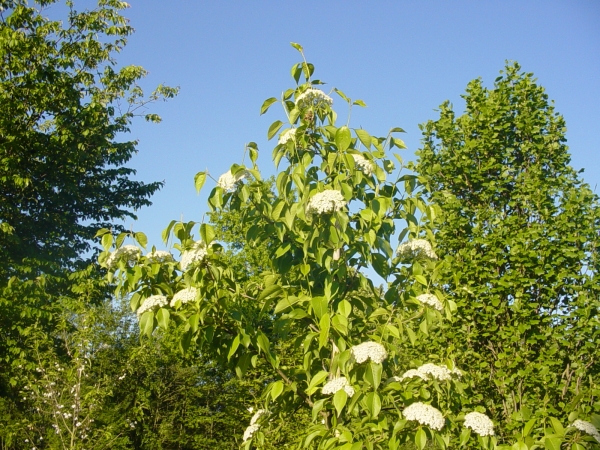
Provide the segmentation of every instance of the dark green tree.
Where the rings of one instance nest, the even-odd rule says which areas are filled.
[[[95,10],[78,12],[72,2],[67,2],[68,16],[64,23],[44,17],[45,9],[58,0],[29,2],[22,0],[0,1],[0,194],[4,200],[0,204],[0,273],[3,278],[18,272],[21,265],[31,270],[33,260],[39,265],[69,265],[90,249],[90,240],[100,227],[115,227],[114,222],[127,217],[135,218],[134,210],[150,204],[149,197],[161,187],[161,182],[146,183],[132,180],[135,170],[124,166],[136,151],[136,141],[123,141],[120,134],[128,131],[134,116],[143,114],[146,102],[174,96],[177,90],[161,86],[146,99],[137,83],[147,72],[140,66],[126,66],[117,70],[114,55],[122,49],[133,29],[119,12],[128,5],[118,0],[100,0]],[[157,115],[145,114],[147,120],[160,121]]]
[[[600,368],[597,347],[600,331],[598,312],[600,307],[599,256],[600,211],[597,197],[572,168],[565,136],[565,123],[531,73],[524,73],[516,63],[507,65],[490,90],[479,79],[470,82],[465,93],[466,113],[457,118],[449,101],[440,105],[440,118],[422,125],[424,138],[415,169],[429,186],[429,196],[442,212],[436,227],[437,252],[443,259],[437,284],[456,305],[456,313],[447,325],[441,328],[434,341],[442,348],[458,351],[460,362],[473,371],[475,390],[499,423],[510,422],[503,432],[539,415],[585,419],[600,411],[598,376]]]

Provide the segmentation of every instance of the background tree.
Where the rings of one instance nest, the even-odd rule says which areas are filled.
[[[459,353],[459,359],[472,369],[475,391],[506,433],[534,417],[570,415],[570,420],[600,412],[598,376],[600,368],[597,347],[600,331],[598,316],[600,305],[599,261],[600,211],[597,197],[569,165],[570,159],[565,137],[566,127],[563,117],[556,113],[543,88],[536,84],[532,74],[521,72],[519,64],[513,63],[496,79],[492,89],[486,89],[480,79],[470,82],[465,93],[466,113],[458,118],[447,101],[440,106],[440,118],[422,125],[424,138],[415,169],[427,184],[431,201],[441,209],[441,216],[436,222],[437,253],[444,259],[436,285],[458,306],[453,319],[440,329],[435,340],[436,347]],[[542,427],[542,420],[537,420],[534,427]]]
[[[65,24],[44,17],[43,10],[57,1],[39,1],[30,6],[25,0],[3,1],[0,13],[0,176],[0,194],[4,200],[0,205],[0,273],[3,279],[16,272],[24,260],[63,265],[72,263],[90,249],[90,240],[100,227],[115,227],[115,221],[128,217],[135,218],[134,210],[150,204],[149,197],[161,186],[160,182],[146,183],[130,180],[135,170],[124,166],[135,152],[136,141],[120,142],[119,134],[128,132],[133,116],[141,113],[146,102],[174,96],[177,90],[161,86],[146,99],[137,83],[147,72],[139,66],[126,66],[118,70],[113,55],[122,49],[133,29],[119,12],[128,5],[118,0],[101,0],[93,11],[77,12],[72,2],[67,2],[69,10]],[[155,114],[145,114],[147,120],[159,121]]]

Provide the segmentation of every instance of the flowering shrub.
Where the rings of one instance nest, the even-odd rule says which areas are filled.
[[[180,263],[165,261],[157,270],[141,261],[136,267],[121,265],[116,271],[109,267],[109,276],[118,280],[118,293],[129,293],[134,310],[144,299],[163,296],[140,316],[140,330],[150,336],[156,328],[180,327],[183,350],[194,340],[216,361],[234,368],[239,377],[261,360],[272,369],[272,379],[260,397],[269,420],[256,413],[239,439],[246,449],[277,440],[281,421],[289,421],[295,412],[304,407],[311,412],[313,423],[302,435],[301,446],[324,449],[397,449],[413,444],[422,450],[428,445],[444,448],[501,448],[490,424],[473,412],[478,400],[468,398],[468,380],[450,361],[446,366],[428,363],[412,370],[400,344],[426,342],[430,331],[452,314],[453,302],[441,302],[435,294],[423,294],[437,275],[437,258],[432,245],[431,223],[436,209],[425,203],[417,177],[402,173],[402,158],[388,159],[385,148],[406,148],[396,134],[403,131],[394,127],[386,137],[373,136],[363,129],[337,126],[332,98],[314,86],[321,83],[312,80],[313,66],[304,60],[291,69],[298,86],[264,102],[261,114],[278,102],[282,105],[291,131],[283,132],[273,150],[274,165],[284,164],[269,195],[257,164],[258,148],[254,142],[247,144],[250,166],[232,165],[209,194],[208,203],[213,211],[233,210],[247,227],[246,246],[265,245],[272,265],[254,281],[244,284],[228,265],[211,224],[199,225],[200,242],[192,236],[197,224],[172,222],[164,232],[165,242],[173,235],[182,254]],[[374,270],[386,283],[379,289],[369,277],[366,268]],[[277,135],[285,123],[277,120],[268,129],[269,140]],[[353,101],[336,88],[335,92],[352,107],[365,105],[361,100]],[[196,188],[201,190],[207,179],[206,172],[196,174]],[[292,346],[286,354],[277,354],[278,343],[284,341]],[[450,348],[445,355],[430,355],[436,359],[452,357]],[[108,254],[112,240],[107,239],[104,248]],[[406,238],[395,252],[392,248]]]

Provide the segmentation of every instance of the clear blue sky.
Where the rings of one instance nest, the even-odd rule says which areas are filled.
[[[139,140],[139,152],[130,165],[137,169],[140,180],[166,180],[166,187],[153,198],[154,205],[139,212],[139,222],[126,225],[147,233],[151,242],[161,249],[160,232],[171,219],[202,220],[208,193],[215,183],[209,180],[200,196],[196,196],[192,181],[196,172],[206,169],[216,178],[233,163],[241,161],[245,142],[256,141],[261,149],[259,164],[266,175],[273,171],[270,156],[274,144],[265,140],[269,123],[284,116],[276,105],[264,116],[258,116],[262,101],[294,85],[288,71],[300,56],[290,45],[290,40],[302,44],[308,60],[316,66],[316,77],[327,82],[326,90],[337,87],[353,98],[363,99],[369,108],[353,111],[351,126],[363,127],[375,135],[385,135],[391,126],[399,126],[408,131],[404,138],[409,148],[404,155],[409,160],[421,141],[418,124],[437,117],[436,107],[448,98],[460,114],[464,109],[460,96],[469,81],[480,76],[489,87],[507,60],[517,60],[525,71],[534,73],[566,120],[573,167],[586,169],[583,178],[593,187],[600,184],[598,138],[600,127],[600,0],[527,1],[317,1],[238,1],[128,0],[132,7],[124,11],[136,31],[118,59],[121,64],[139,64],[151,72],[143,84],[148,91],[159,82],[182,88],[176,99],[150,107],[164,118],[160,126],[136,121],[132,128],[132,137]],[[342,101],[333,97],[340,117],[346,117]]]

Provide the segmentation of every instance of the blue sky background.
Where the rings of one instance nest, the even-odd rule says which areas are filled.
[[[155,104],[149,109],[160,114],[164,121],[158,125],[135,122],[130,136],[139,140],[139,152],[129,164],[138,170],[138,178],[147,181],[164,180],[167,184],[153,199],[154,205],[138,212],[139,220],[126,226],[148,233],[150,242],[163,249],[159,234],[171,219],[201,220],[206,209],[206,196],[215,184],[210,179],[199,197],[195,192],[192,179],[197,171],[208,169],[215,178],[242,159],[245,142],[256,141],[262,151],[258,163],[266,176],[274,171],[270,157],[274,142],[265,140],[268,126],[275,120],[285,118],[276,104],[265,116],[258,116],[263,100],[295,85],[288,71],[301,57],[289,44],[291,40],[303,45],[308,61],[316,65],[315,77],[327,82],[324,91],[337,87],[354,99],[364,99],[369,108],[353,110],[351,126],[366,128],[372,135],[385,135],[390,128],[397,125],[408,131],[403,137],[408,147],[404,155],[409,160],[421,142],[418,124],[437,117],[436,108],[448,98],[460,114],[465,106],[460,97],[469,81],[480,76],[489,87],[507,60],[517,60],[525,71],[533,72],[566,120],[568,141],[575,169],[585,168],[584,178],[593,188],[600,183],[598,141],[600,124],[600,0],[493,1],[308,1],[298,2],[268,1],[239,1],[129,0],[131,7],[124,12],[136,30],[125,50],[118,57],[119,63],[143,65],[150,73],[142,85],[149,91],[160,82],[182,88],[178,97],[166,103]],[[346,110],[340,98],[333,96],[340,119],[345,121]]]

